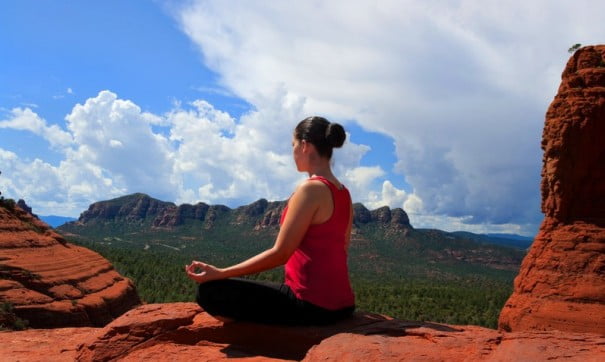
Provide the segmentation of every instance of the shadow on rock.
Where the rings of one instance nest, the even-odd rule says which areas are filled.
[[[102,361],[125,357],[129,355],[141,357],[145,355],[145,351],[157,350],[161,345],[163,350],[174,349],[178,350],[186,346],[199,346],[199,353],[218,353],[226,358],[251,357],[255,356],[274,359],[301,360],[313,346],[317,345],[327,338],[338,334],[371,335],[379,335],[393,337],[405,336],[407,329],[425,328],[441,332],[456,332],[461,331],[445,325],[430,323],[401,321],[373,313],[357,312],[351,317],[338,323],[325,326],[290,326],[268,325],[244,322],[223,323],[210,316],[193,303],[175,303],[163,305],[159,304],[142,306],[128,313],[104,328],[90,340],[80,346],[77,360],[84,361]]]

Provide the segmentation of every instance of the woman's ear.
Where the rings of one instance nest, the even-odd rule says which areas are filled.
[[[309,143],[305,140],[301,140],[301,145],[303,153],[307,152],[308,149],[309,151]]]

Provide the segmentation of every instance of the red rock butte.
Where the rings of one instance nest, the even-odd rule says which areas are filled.
[[[545,218],[530,250],[524,260],[514,285],[514,292],[504,306],[499,319],[499,328],[508,331],[555,329],[565,331],[605,334],[605,45],[582,47],[570,58],[562,75],[562,81],[557,94],[547,111],[542,143],[544,149],[541,187],[542,201],[541,205]]]
[[[16,206],[12,211],[0,206],[0,302],[10,304],[16,317],[27,320],[30,327],[39,328],[49,328],[71,326],[103,326],[141,302],[131,281],[118,274],[110,263],[100,255],[88,249],[68,243],[45,223]],[[7,318],[11,316],[3,315],[0,319]]]

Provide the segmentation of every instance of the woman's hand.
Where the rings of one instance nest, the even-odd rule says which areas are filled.
[[[212,280],[216,280],[226,278],[223,274],[223,270],[212,265],[208,264],[198,261],[192,261],[191,265],[186,265],[185,268],[186,273],[189,278],[198,283],[202,283],[207,282]]]

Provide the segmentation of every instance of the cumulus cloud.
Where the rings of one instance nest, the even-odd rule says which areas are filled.
[[[29,131],[42,137],[49,142],[51,146],[56,148],[68,146],[72,141],[71,135],[63,130],[58,125],[47,125],[46,121],[41,118],[29,108],[13,108],[10,112],[10,118],[5,120],[0,120],[0,128]]]
[[[142,191],[167,200],[174,200],[179,194],[172,181],[173,153],[167,138],[152,131],[151,122],[160,116],[151,116],[141,111],[139,107],[131,101],[118,99],[117,95],[109,91],[102,91],[96,97],[90,98],[83,104],[77,104],[66,118],[67,124],[66,131],[55,125],[49,127],[44,119],[29,109],[16,109],[12,111],[14,118],[0,123],[4,127],[29,131],[48,140],[51,144],[61,146],[57,151],[63,154],[63,159],[57,164],[51,164],[38,159],[32,161],[22,160],[13,153],[3,150],[0,162],[3,178],[12,180],[5,188],[7,196],[26,199],[41,214],[53,213],[73,216],[84,210],[92,202],[133,192]]]
[[[49,203],[54,203],[57,208],[51,208],[58,213],[62,212],[66,215],[74,212],[66,205],[69,204],[65,186],[61,179],[61,174],[59,169],[38,159],[29,162],[23,161],[15,153],[0,148],[0,167],[2,174],[0,177],[0,188],[3,192],[3,196],[17,198],[25,198],[27,202],[31,205],[33,201],[36,205],[37,209],[45,211]],[[59,206],[57,200],[63,201]]]
[[[291,96],[305,98],[303,111],[307,114],[322,113],[339,120],[355,120],[368,130],[385,133],[395,140],[399,160],[396,169],[411,184],[426,213],[457,218],[463,223],[498,224],[536,223],[540,220],[538,187],[541,150],[539,145],[545,109],[555,93],[559,75],[568,56],[566,51],[570,44],[600,42],[605,35],[599,16],[605,9],[605,4],[588,1],[573,3],[543,1],[527,2],[469,1],[453,3],[404,1],[352,2],[343,0],[326,2],[249,2],[191,1],[180,7],[177,16],[183,30],[198,46],[207,65],[218,73],[224,86],[260,109],[258,101],[278,86]]]
[[[272,200],[282,200],[287,198],[304,176],[296,172],[291,153],[291,140],[293,127],[301,118],[305,99],[288,96],[278,88],[271,95],[260,110],[253,110],[236,119],[203,100],[198,100],[186,105],[178,104],[166,114],[158,115],[142,111],[134,101],[121,99],[113,92],[106,90],[80,104],[75,105],[66,118],[66,130],[57,129],[65,135],[65,147],[61,149],[64,157],[56,166],[38,159],[32,161],[22,160],[14,153],[0,148],[0,168],[3,172],[3,189],[9,197],[24,198],[41,214],[77,215],[93,202],[135,192],[144,192],[161,199],[183,203],[205,202],[226,204],[233,207],[254,201],[262,197]],[[384,172],[368,170],[357,167],[368,147],[348,142],[343,149],[335,152],[339,168],[354,170],[347,178],[357,195],[367,194],[365,187]],[[46,121],[28,109],[26,117],[16,117],[4,123],[8,127],[26,130],[44,137],[51,133],[45,131]],[[154,130],[154,126],[160,126],[163,130]]]
[[[367,167],[365,166],[361,166],[346,170],[346,171],[343,177],[343,181],[351,191],[353,195],[361,193],[368,190],[372,182],[376,179],[384,175],[386,173],[378,166]]]
[[[369,206],[375,208],[385,205],[392,207],[404,208],[404,205],[408,199],[411,195],[408,194],[403,190],[397,188],[389,181],[387,180],[383,182],[382,188],[380,193],[373,191],[370,192],[370,200],[368,203]]]
[[[116,190],[152,190],[154,195],[167,199],[175,199],[177,194],[169,177],[172,173],[172,152],[166,137],[153,132],[150,122],[150,117],[145,115],[133,101],[118,99],[117,95],[109,91],[101,91],[97,97],[90,98],[83,104],[76,105],[67,117],[67,127],[73,136],[76,146],[69,155],[68,161],[95,172],[97,177],[109,179]]]

